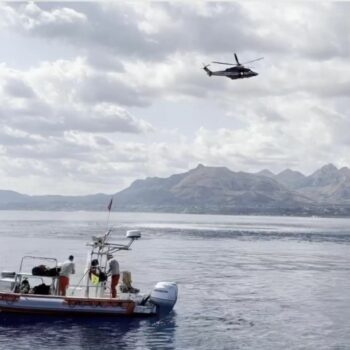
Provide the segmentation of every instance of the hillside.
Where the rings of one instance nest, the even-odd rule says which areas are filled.
[[[210,167],[202,165],[181,174],[175,174],[166,178],[155,177],[136,180],[127,188],[113,195],[114,199],[114,210],[125,211],[142,211],[192,213],[225,214],[301,215],[340,216],[350,216],[350,169],[346,168],[337,169],[334,165],[328,164],[308,176],[294,170],[288,169],[276,174],[266,169],[257,173],[235,172],[225,167]],[[112,194],[96,194],[84,196],[61,196],[57,195],[39,196],[31,196],[7,190],[0,190],[0,210],[105,210]]]
[[[273,179],[263,176],[240,172],[234,172],[224,167],[207,167],[200,165],[186,173],[175,175],[167,179],[159,178],[151,178],[136,181],[128,188],[115,195],[118,208],[124,210],[145,210],[204,213],[263,213],[279,211],[282,207],[287,211],[313,203],[310,199],[294,191],[288,189]]]

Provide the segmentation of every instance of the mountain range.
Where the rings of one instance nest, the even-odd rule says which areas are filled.
[[[7,190],[0,190],[0,210],[105,210],[112,195],[114,199],[114,211],[140,211],[215,214],[242,214],[324,216],[350,216],[350,168],[344,167],[339,169],[331,164],[326,165],[308,176],[294,170],[288,169],[276,174],[266,169],[257,173],[237,172],[232,171],[225,167],[210,167],[199,164],[196,168],[180,174],[175,174],[166,178],[153,177],[134,181],[128,188],[113,194],[95,194],[84,196],[65,196],[53,195],[31,196]]]

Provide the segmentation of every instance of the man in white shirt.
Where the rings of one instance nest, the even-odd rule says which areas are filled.
[[[69,285],[69,280],[70,274],[75,274],[75,266],[74,261],[73,263],[74,257],[70,255],[67,261],[63,262],[61,266],[59,281],[59,295],[65,296],[66,295],[66,291]]]

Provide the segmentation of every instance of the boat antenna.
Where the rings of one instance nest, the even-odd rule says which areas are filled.
[[[107,222],[107,230],[103,238],[103,245],[104,245],[108,238],[112,230],[112,228],[109,228],[110,215],[113,203],[113,196],[112,196],[109,203],[107,207],[108,211]],[[101,251],[101,247],[100,246],[99,252]]]
[[[108,208],[107,224],[107,232],[109,229],[109,225],[110,215],[113,203],[113,196],[112,196],[108,205],[107,210]]]

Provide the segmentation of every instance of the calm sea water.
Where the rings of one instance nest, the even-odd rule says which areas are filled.
[[[132,251],[119,253],[120,268],[132,271],[134,286],[145,292],[149,292],[158,280],[177,281],[179,288],[179,298],[173,312],[164,318],[88,320],[0,316],[0,350],[15,349],[200,349],[350,349],[350,219],[293,218],[287,217],[219,216],[111,213],[110,224],[116,228],[113,236],[116,241],[123,241],[126,229],[141,228],[144,237],[134,244]],[[0,270],[17,270],[23,255],[53,256],[62,261],[70,254],[75,255],[78,271],[83,272],[87,252],[85,244],[92,235],[104,233],[107,221],[107,213],[23,212],[0,212]]]

